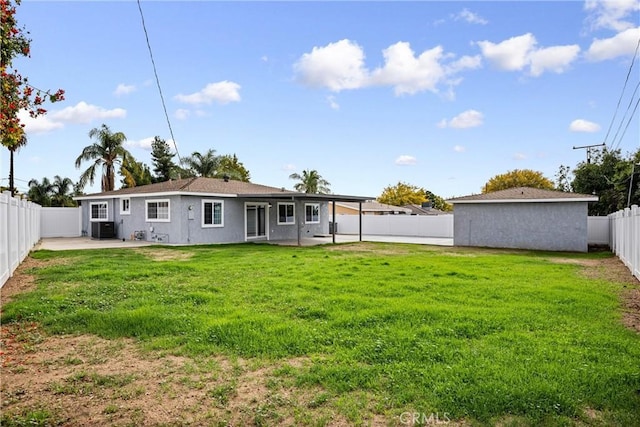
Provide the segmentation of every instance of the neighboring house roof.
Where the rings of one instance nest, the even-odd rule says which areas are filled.
[[[431,208],[425,207],[415,204],[409,204],[402,207],[411,210],[411,215],[440,215],[449,213],[432,207]]]
[[[369,200],[362,202],[362,212],[370,212],[391,213],[395,213],[410,214],[411,210],[403,207],[395,206],[381,203],[374,201]],[[359,203],[347,202],[343,202],[341,203],[337,203],[337,206],[341,206],[345,208],[354,210],[358,211],[359,207]]]
[[[368,198],[356,196],[326,195],[300,193],[284,189],[241,181],[212,178],[195,177],[168,181],[152,184],[121,189],[108,192],[103,192],[74,197],[74,200],[83,200],[103,198],[165,196],[172,195],[199,195],[229,197],[261,197],[284,198],[300,198],[338,200],[365,200]]]
[[[487,193],[454,198],[447,200],[448,203],[456,204],[473,203],[521,203],[544,202],[597,202],[599,197],[587,194],[573,193],[527,187],[517,187],[504,190]]]

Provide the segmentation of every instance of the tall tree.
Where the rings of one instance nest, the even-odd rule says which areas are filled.
[[[169,144],[163,139],[158,136],[155,136],[151,146],[152,147],[151,156],[154,174],[153,181],[156,182],[163,182],[173,178],[176,174],[177,170],[177,166],[173,160],[175,153],[172,153]]]
[[[69,207],[76,206],[76,202],[72,198],[72,193],[74,185],[72,180],[69,178],[56,175],[51,185],[51,206],[65,207]]]
[[[136,161],[132,156],[128,156],[123,159],[120,171],[122,178],[121,183],[123,188],[129,188],[144,185],[151,184],[153,180],[149,167],[142,162]]]
[[[196,176],[213,178],[211,177],[215,177],[219,166],[220,157],[215,154],[215,150],[209,149],[206,153],[202,154],[197,151],[193,152],[191,156],[185,157],[183,160],[183,164],[193,171]]]
[[[99,128],[93,128],[89,133],[90,138],[96,138],[97,141],[90,145],[85,147],[82,152],[75,161],[76,168],[80,168],[83,161],[93,161],[93,164],[81,174],[79,181],[80,188],[84,188],[87,183],[92,185],[95,179],[96,169],[102,168],[101,186],[102,192],[115,190],[115,180],[116,166],[122,166],[122,162],[132,155],[124,148],[123,144],[126,140],[126,136],[121,132],[117,132],[113,133],[105,123]],[[128,172],[125,167],[122,173],[127,174]]]
[[[28,182],[29,188],[27,196],[31,201],[45,207],[51,206],[51,197],[52,185],[48,178],[44,177],[41,182],[36,179],[32,179]]]
[[[640,166],[634,167],[634,163],[640,163],[640,149],[625,159],[619,150],[610,151],[605,149],[597,153],[592,159],[590,163],[584,162],[579,163],[573,172],[574,176],[572,183],[574,191],[581,193],[598,195],[598,202],[589,205],[589,215],[606,215],[626,207],[628,202],[632,204],[640,204],[640,187],[638,183],[640,179]]]
[[[428,202],[431,202],[433,207],[442,211],[448,212],[453,210],[453,206],[445,201],[443,198],[435,194],[428,190],[424,192]]]
[[[302,175],[294,173],[288,177],[292,179],[300,181],[294,185],[294,190],[301,192],[313,194],[330,194],[330,183],[323,178],[316,170],[303,170]]]
[[[13,61],[16,57],[28,57],[30,53],[30,44],[31,40],[26,37],[27,32],[19,27],[15,16],[16,12],[16,5],[20,5],[20,0],[0,0],[0,79],[1,83],[0,110],[0,144],[10,150],[10,165],[9,188],[11,192],[15,194],[13,158],[17,150],[27,142],[24,127],[19,118],[19,111],[27,111],[32,118],[47,113],[42,106],[46,101],[57,102],[64,99],[64,90],[59,90],[54,93],[38,89],[28,84],[28,80],[12,67]]]
[[[547,178],[540,172],[527,169],[516,169],[506,173],[497,175],[491,178],[482,188],[482,193],[486,193],[503,190],[516,187],[528,187],[552,190],[555,188],[553,182]]]
[[[224,155],[219,157],[218,169],[215,175],[218,179],[226,175],[231,179],[240,181],[249,182],[250,180],[250,174],[248,170],[244,167],[243,163],[238,160],[236,154],[231,155]]]
[[[377,199],[378,202],[395,206],[403,206],[409,204],[420,204],[427,201],[426,191],[424,188],[402,182],[397,182],[399,183],[393,186],[388,186],[384,188],[381,195]]]

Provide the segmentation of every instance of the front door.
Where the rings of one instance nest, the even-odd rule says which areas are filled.
[[[246,228],[245,226],[246,234],[246,240],[255,239],[268,239],[267,230],[267,226],[268,220],[267,215],[268,209],[268,204],[246,204],[245,212]]]

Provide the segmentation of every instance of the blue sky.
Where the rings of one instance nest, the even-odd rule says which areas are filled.
[[[613,137],[630,103],[635,104],[639,95],[632,95],[640,79],[640,65],[636,59],[615,122],[614,113],[640,37],[640,2],[626,1],[456,2],[142,2],[143,12],[179,154],[183,156],[213,148],[220,154],[236,154],[250,171],[253,182],[292,189],[290,173],[314,168],[330,182],[333,193],[377,197],[386,186],[402,181],[425,188],[446,198],[479,192],[489,177],[515,169],[535,169],[552,179],[561,164],[572,166],[585,159],[585,152],[571,147],[606,142],[626,153],[637,149],[640,139],[639,110],[634,115],[624,136]],[[76,181],[82,171],[73,165],[82,148],[91,143],[88,131],[105,123],[128,136],[127,147],[137,159],[150,164],[150,141],[155,135],[171,140],[153,73],[136,1],[101,2],[22,1],[17,17],[33,38],[31,58],[13,64],[38,88],[66,90],[66,100],[50,106],[48,114],[35,120],[25,117],[29,143],[15,156],[16,185],[26,191],[28,179],[64,175]],[[0,183],[7,185],[8,152],[1,150]],[[99,180],[85,192],[99,191]]]

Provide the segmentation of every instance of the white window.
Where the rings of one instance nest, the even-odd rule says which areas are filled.
[[[104,221],[108,220],[108,202],[94,202],[90,204],[90,221]]]
[[[305,204],[305,223],[309,224],[320,223],[320,216],[319,218],[320,211],[320,205],[316,203],[311,204]]]
[[[295,207],[294,203],[278,203],[278,225],[288,225],[295,224]]]
[[[223,201],[217,200],[202,200],[202,227],[224,227],[223,214]]]
[[[146,200],[146,222],[170,222],[170,202],[167,198],[166,200]]]
[[[120,214],[125,215],[129,215],[130,213],[130,199],[128,198],[123,198],[125,199],[120,199]]]

